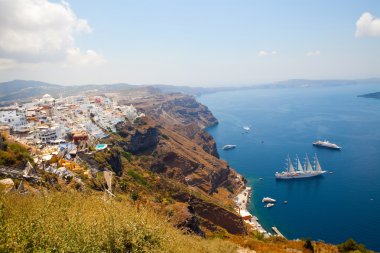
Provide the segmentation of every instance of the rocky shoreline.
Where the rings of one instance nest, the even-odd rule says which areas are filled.
[[[251,196],[252,198],[252,187],[246,187],[235,197],[236,209],[236,210],[246,223],[249,224],[251,229],[255,231],[257,231],[263,234],[264,234],[265,237],[269,237],[271,234],[266,231],[261,225],[258,221],[258,218],[250,213],[248,210],[248,204],[250,201]]]

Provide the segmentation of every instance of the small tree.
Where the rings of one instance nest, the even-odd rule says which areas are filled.
[[[356,252],[356,251],[360,252],[365,253],[369,252],[362,243],[361,245],[352,239],[348,239],[347,241],[343,243],[338,245],[339,252],[345,253],[346,252]]]
[[[311,239],[306,239],[304,244],[304,248],[307,249],[312,250],[310,251],[314,252],[314,249]]]
[[[139,198],[139,194],[136,192],[132,192],[131,195],[131,199],[134,201],[132,202],[136,202]]]

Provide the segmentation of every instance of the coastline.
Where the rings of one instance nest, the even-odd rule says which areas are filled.
[[[266,237],[268,237],[272,235],[272,234],[266,231],[261,225],[258,221],[258,218],[250,213],[247,208],[252,195],[252,187],[247,187],[247,186],[235,197],[236,209],[236,210],[246,223],[250,225],[250,229],[254,231],[257,231],[261,233]]]

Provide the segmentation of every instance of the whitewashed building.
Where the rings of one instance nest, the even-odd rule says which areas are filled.
[[[18,130],[24,127],[27,123],[26,119],[25,112],[21,110],[18,108],[9,107],[7,108],[2,108],[0,111],[0,123],[7,125],[14,130]]]

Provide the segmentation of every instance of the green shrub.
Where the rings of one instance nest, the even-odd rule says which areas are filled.
[[[128,181],[126,179],[122,178],[123,179],[120,179],[118,183],[121,190],[125,192],[127,191],[128,187]]]
[[[234,193],[233,188],[231,185],[229,185],[225,188],[231,193]]]
[[[163,134],[161,135],[163,139],[168,140],[170,139],[167,135]]]
[[[136,117],[133,121],[133,124],[137,124],[137,125],[141,123],[141,118],[140,117]]]
[[[138,158],[143,162],[148,162],[150,159],[150,157],[145,155],[143,155]]]
[[[136,171],[131,169],[131,170],[126,171],[128,172],[126,173],[133,178],[138,184],[146,186],[148,184],[146,179]]]
[[[131,196],[131,198],[134,202],[138,200],[139,198],[139,194],[136,192],[132,192],[130,196]]]
[[[314,252],[314,249],[311,239],[306,239],[304,244],[304,248],[307,249],[312,250],[310,251]]]
[[[17,161],[15,157],[11,153],[4,151],[0,151],[0,165],[6,166],[10,166],[14,165]]]
[[[264,238],[264,234],[258,231],[253,231],[252,234],[253,237],[258,240],[263,241],[265,237]]]
[[[358,251],[364,253],[371,252],[367,250],[363,244],[360,244],[355,241],[352,239],[348,239],[347,241],[338,245],[339,252],[345,253]]]
[[[123,157],[125,157],[128,161],[129,162],[133,161],[132,160],[132,154],[129,152],[126,151],[122,153]]]

